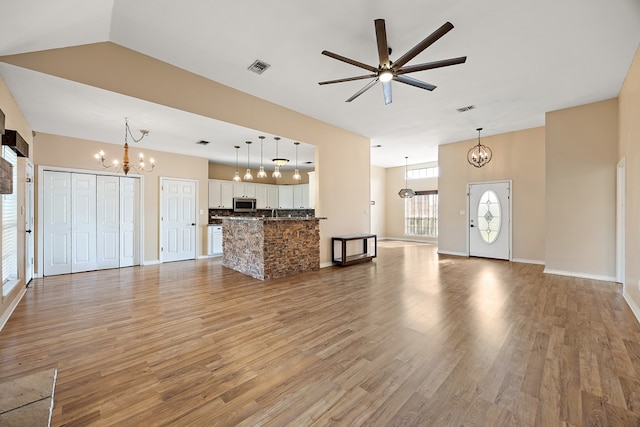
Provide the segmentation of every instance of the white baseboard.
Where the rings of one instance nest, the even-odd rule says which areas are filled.
[[[527,259],[516,258],[512,259],[512,262],[525,263],[530,264],[545,265],[545,262],[540,260],[533,260]]]
[[[437,239],[429,239],[431,240],[423,239],[414,239],[407,237],[385,237],[383,238],[379,238],[376,240],[381,241],[389,240],[396,241],[402,241],[411,242],[422,243],[435,244],[439,243]]]
[[[626,292],[623,292],[623,296],[625,300],[635,316],[638,321],[640,322],[640,309]]]
[[[329,267],[334,265],[333,262],[325,262],[320,264],[320,268],[324,268]]]
[[[26,286],[22,286],[22,289],[14,300],[0,318],[0,331],[3,329],[12,314],[25,294],[27,290]]]
[[[145,266],[150,265],[158,265],[162,263],[158,260],[147,260],[149,261],[144,261],[141,265]]]
[[[616,278],[612,276],[596,275],[583,273],[566,271],[550,269],[545,268],[543,273],[548,274],[566,276],[595,280],[614,282],[616,281]]]
[[[451,251],[446,251],[438,249],[437,253],[439,254],[448,255],[459,256],[464,257],[468,257],[468,254],[466,253]]]

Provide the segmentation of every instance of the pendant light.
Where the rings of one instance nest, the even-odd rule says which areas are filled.
[[[300,143],[301,142],[294,142],[295,148],[295,165],[294,174],[292,178],[295,180],[301,180],[301,176],[298,169],[298,147]]]
[[[288,159],[280,158],[278,156],[278,143],[280,139],[280,137],[274,137],[274,138],[276,142],[276,157],[272,160],[275,164],[274,171],[272,174],[273,179],[274,178],[280,178],[283,176],[280,172],[280,166],[286,164],[288,161]]]
[[[266,178],[267,176],[266,172],[264,171],[263,160],[263,141],[265,137],[265,136],[260,135],[262,136],[257,137],[260,139],[261,156],[260,157],[260,166],[259,171],[257,174],[257,178]]]
[[[481,144],[480,139],[480,133],[483,128],[477,128],[478,134],[478,144],[469,150],[467,156],[468,163],[477,168],[481,168],[492,160],[492,152],[490,148],[486,146]]]
[[[405,199],[408,198],[412,198],[415,194],[415,193],[412,189],[408,188],[407,182],[408,162],[408,157],[405,157],[405,188],[401,189],[398,194],[401,198]]]
[[[233,178],[233,181],[236,182],[240,182],[241,180],[238,169],[238,158],[239,150],[240,146],[234,146],[234,147],[236,150],[236,167],[235,174]]]
[[[253,177],[251,173],[250,166],[250,146],[252,143],[252,141],[246,141],[247,147],[247,167],[246,172],[243,178],[245,181],[249,181],[253,180]]]

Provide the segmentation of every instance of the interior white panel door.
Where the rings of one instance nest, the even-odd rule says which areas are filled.
[[[161,215],[162,233],[161,249],[162,261],[173,261],[195,259],[196,255],[196,205],[197,201],[196,192],[197,185],[195,181],[162,179],[162,211]]]
[[[97,198],[96,219],[96,230],[97,248],[96,246],[97,268],[100,269],[115,268],[119,267],[119,240],[120,232],[119,228],[120,216],[120,178],[116,176],[105,176],[101,175],[96,177],[96,194]]]
[[[469,193],[468,197],[469,205],[469,255],[472,256],[510,260],[511,242],[511,231],[510,182],[495,182],[489,183],[469,184]]]
[[[120,258],[119,263],[120,267],[126,267],[140,264],[139,247],[139,237],[140,215],[139,196],[140,180],[136,178],[126,177],[120,177]]]
[[[96,255],[96,175],[88,174],[72,173],[72,199],[71,208],[72,230],[72,273],[94,270],[97,268]]]
[[[44,238],[43,257],[43,276],[71,273],[71,248],[72,234],[71,211],[71,173],[62,172],[44,171],[43,195],[43,234]]]

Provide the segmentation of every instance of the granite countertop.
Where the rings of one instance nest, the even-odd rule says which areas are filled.
[[[326,217],[245,217],[223,216],[213,216],[209,219],[222,220],[229,220],[252,221],[297,221],[304,220],[302,221],[313,220],[323,220],[328,218]]]

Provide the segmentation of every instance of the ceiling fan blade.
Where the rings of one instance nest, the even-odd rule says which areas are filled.
[[[386,34],[385,19],[377,19],[374,21],[375,25],[376,36],[380,67],[385,68],[389,68],[389,52]]]
[[[455,27],[449,22],[447,22],[438,29],[431,34],[403,55],[393,64],[393,68],[396,70],[400,68],[436,41],[443,36],[452,29]]]
[[[375,74],[368,74],[370,75],[365,75],[359,76],[340,79],[326,81],[320,82],[317,84],[321,85],[337,83],[345,82],[364,79],[369,78],[374,78],[378,76]]]
[[[359,96],[372,87],[379,80],[376,78],[370,82],[365,86],[348,99],[347,98],[346,102],[350,102],[352,101]]]
[[[361,68],[362,68],[374,73],[377,73],[377,68],[354,60],[334,53],[326,50],[323,50],[322,54],[338,60],[355,66]]]
[[[382,82],[384,98],[385,100],[385,105],[391,104],[392,100],[392,92],[391,81],[386,81],[388,82]]]
[[[428,83],[426,83],[421,81],[413,78],[401,75],[399,76],[395,76],[394,79],[395,80],[399,82],[403,83],[416,87],[432,91],[437,87],[433,85]]]
[[[397,70],[396,71],[396,75],[400,75],[414,72],[432,69],[454,65],[464,63],[466,60],[466,55],[465,57],[451,58],[452,59],[443,60],[403,67]]]

